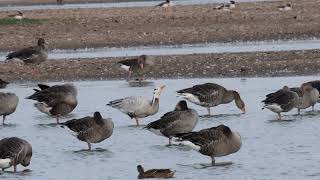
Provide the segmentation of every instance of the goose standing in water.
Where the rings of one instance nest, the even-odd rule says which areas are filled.
[[[38,85],[40,89],[41,90],[35,89],[33,90],[37,91],[32,95],[26,98],[38,101],[38,103],[35,103],[35,107],[41,112],[49,115],[50,116],[55,116],[58,124],[59,122],[59,117],[62,116],[66,115],[73,111],[77,105],[77,91],[76,87],[72,84],[68,84],[49,86],[40,84]]]
[[[12,137],[10,138],[5,138],[0,140],[0,168],[3,170],[11,167],[12,165],[14,168],[14,172],[17,172],[17,165],[21,164],[22,166],[26,167],[30,164],[32,156],[32,146],[25,140],[16,137]]]
[[[18,96],[17,96],[13,93],[8,93],[0,92],[0,116],[3,116],[3,124],[5,124],[5,120],[6,116],[10,115],[11,114],[16,110],[19,100]]]
[[[309,84],[314,88],[316,88],[320,93],[320,80],[316,80],[314,81],[310,81],[302,84],[302,86],[308,84]],[[318,103],[320,103],[320,99],[319,97]]]
[[[4,88],[10,83],[1,79],[0,80],[0,89]]]
[[[172,178],[175,172],[170,169],[152,169],[145,171],[144,172],[144,168],[140,165],[138,165],[137,167],[138,173],[139,171],[138,179],[153,178]]]
[[[98,143],[108,138],[112,135],[114,126],[113,122],[111,118],[105,119],[104,120],[99,112],[95,112],[93,117],[86,117],[79,119],[75,119],[67,121],[61,124],[68,127],[71,131],[71,134],[78,138],[81,141],[87,142],[88,146],[88,150],[91,150],[91,143]]]
[[[173,5],[171,1],[172,0],[166,0],[166,1],[161,3],[156,6],[160,7],[169,7]]]
[[[159,104],[161,92],[162,92],[165,86],[163,86],[165,85],[155,88],[153,94],[153,99],[151,100],[141,96],[133,96],[115,100],[109,102],[107,105],[117,109],[126,114],[132,119],[134,118],[136,121],[136,125],[139,126],[139,119],[137,118],[144,118],[153,115],[157,113],[159,109]]]
[[[231,129],[224,125],[219,125],[219,126],[201,130],[198,132],[192,132],[184,134],[179,135],[178,141],[183,145],[187,146],[199,152],[204,155],[211,157],[212,161],[212,165],[216,165],[215,161],[215,157],[220,157],[228,155],[236,152],[240,150],[242,142],[241,141],[241,137],[239,133],[231,131]]]
[[[167,113],[162,116],[159,120],[149,123],[145,128],[153,132],[157,135],[162,136],[169,138],[169,145],[172,145],[171,141],[173,137],[177,134],[186,133],[188,133],[192,131],[196,125],[198,121],[198,114],[195,110],[191,109],[188,108],[187,103],[187,102],[183,100],[179,102],[178,103],[174,110]]]
[[[310,107],[312,107],[312,111],[314,111],[314,106],[319,100],[319,91],[315,88],[313,88],[311,84],[307,83],[305,83],[300,87],[302,88],[290,88],[290,90],[296,92],[298,95],[300,99],[299,103],[296,108],[298,109],[298,114],[300,114],[300,110],[302,109],[306,109]]]
[[[206,83],[204,84],[198,85],[192,86],[194,87],[184,89],[177,91],[178,96],[180,96],[185,99],[191,102],[201,106],[206,107],[208,111],[208,115],[211,115],[211,112],[210,107],[214,107],[219,105],[222,104],[227,104],[235,100],[235,103],[238,108],[244,113],[245,113],[245,104],[241,98],[238,92],[233,90],[228,90],[224,88],[224,87],[217,84],[211,83]]]

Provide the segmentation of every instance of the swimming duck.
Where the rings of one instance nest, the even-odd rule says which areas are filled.
[[[137,167],[138,173],[139,171],[138,179],[153,178],[172,178],[174,175],[175,171],[173,171],[169,169],[152,169],[145,171],[144,172],[144,168],[140,165],[138,165]]]

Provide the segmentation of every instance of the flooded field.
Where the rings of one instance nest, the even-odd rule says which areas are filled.
[[[4,173],[0,175],[1,179],[24,179],[41,180],[66,179],[70,178],[82,180],[93,179],[133,179],[137,177],[136,165],[141,164],[147,169],[152,168],[171,168],[176,170],[175,179],[316,179],[320,178],[318,168],[320,161],[318,134],[320,127],[320,112],[303,112],[301,116],[297,116],[295,111],[286,114],[285,121],[275,121],[276,115],[268,110],[262,111],[260,102],[264,97],[264,95],[280,88],[284,85],[298,86],[303,82],[320,78],[318,77],[283,77],[279,78],[219,79],[195,79],[157,80],[145,87],[130,87],[126,81],[92,81],[74,82],[78,89],[78,95],[79,105],[72,114],[62,120],[91,115],[96,111],[100,111],[104,117],[111,117],[115,124],[114,133],[111,138],[93,146],[94,151],[90,152],[81,150],[86,148],[86,144],[77,140],[64,129],[52,124],[54,120],[39,112],[33,107],[33,102],[24,98],[32,93],[36,84],[13,84],[1,91],[8,91],[16,93],[21,99],[17,111],[7,119],[8,126],[0,126],[0,137],[16,136],[26,138],[33,146],[34,153],[31,164],[28,168],[30,172],[16,174]],[[209,163],[211,159],[186,148],[178,147],[166,147],[167,139],[157,136],[141,127],[134,127],[134,122],[120,112],[104,105],[109,101],[114,99],[132,95],[142,95],[151,97],[154,86],[163,84],[167,85],[160,99],[160,111],[155,115],[144,119],[141,124],[146,124],[157,119],[166,112],[172,110],[179,99],[175,94],[175,90],[206,82],[212,82],[220,84],[227,88],[239,91],[246,104],[247,114],[241,114],[234,104],[222,105],[213,109],[214,116],[210,117],[202,116],[195,130],[225,124],[241,134],[243,143],[241,150],[236,154],[216,159],[217,162],[233,161],[232,165],[220,167],[199,168],[199,163]],[[192,104],[188,105],[197,110],[200,115],[206,114],[206,109]],[[18,170],[24,170],[19,165]],[[318,104],[315,109],[320,109]]]

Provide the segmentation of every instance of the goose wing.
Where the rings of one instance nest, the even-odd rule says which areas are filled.
[[[177,91],[178,94],[188,93],[193,94],[193,95],[198,97],[200,101],[205,102],[209,102],[220,97],[220,91],[225,91],[227,90],[223,87],[219,85],[212,83],[205,83],[207,84],[196,85],[190,88],[188,88]]]
[[[21,159],[26,155],[28,147],[28,143],[25,141],[19,138],[13,137],[9,138],[5,138],[1,140],[0,141],[0,159],[5,159],[9,158],[15,160],[16,162],[20,162]]]
[[[34,47],[28,47],[8,54],[6,57],[7,61],[9,59],[17,58],[23,60],[27,60],[31,58],[32,58],[33,55],[37,53],[37,49]]]
[[[110,101],[107,105],[112,106],[110,107],[116,108],[125,113],[133,113],[137,111],[141,111],[149,109],[151,106],[151,101],[141,96],[134,96],[130,97],[127,97],[122,99],[118,99],[113,101]]]

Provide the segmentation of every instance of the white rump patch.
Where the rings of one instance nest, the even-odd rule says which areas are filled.
[[[148,130],[159,136],[165,136],[161,133],[160,129],[157,129],[152,128],[148,129]]]
[[[196,104],[199,104],[200,102],[200,100],[198,99],[199,98],[190,93],[178,93],[178,96],[183,97],[181,98],[187,99],[187,100]]]
[[[271,104],[267,105],[264,107],[274,112],[279,113],[283,111],[283,110],[279,104]]]
[[[49,106],[45,103],[41,102],[37,103],[35,103],[34,106],[41,112],[46,114],[51,115],[50,110],[52,110],[52,107],[47,107]]]
[[[131,66],[123,65],[123,63],[120,67],[125,70],[128,71],[129,71],[130,67]]]
[[[5,169],[11,167],[11,159],[0,159],[0,169]]]
[[[196,145],[193,143],[189,141],[183,141],[179,144],[186,146],[187,146],[196,151],[200,151],[200,146]]]

